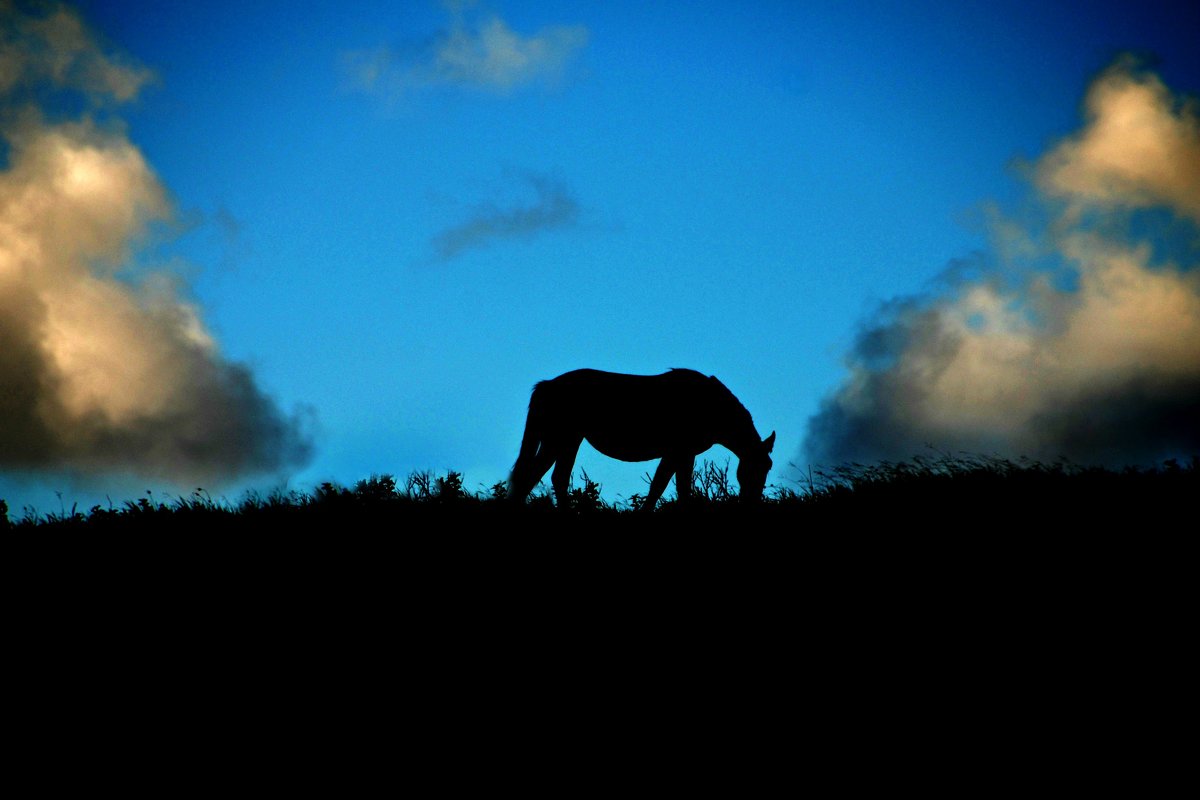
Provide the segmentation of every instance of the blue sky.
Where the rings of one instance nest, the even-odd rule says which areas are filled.
[[[149,69],[131,100],[28,68],[27,84],[40,77],[51,89],[10,91],[4,110],[41,106],[43,130],[83,116],[140,153],[170,206],[127,242],[119,282],[170,275],[172,298],[194,310],[221,365],[245,366],[262,400],[251,416],[289,426],[293,455],[253,459],[241,475],[142,465],[133,448],[114,458],[82,454],[5,461],[0,490],[12,509],[57,510],[56,492],[83,503],[217,480],[214,494],[354,481],[379,473],[459,469],[472,489],[504,480],[516,454],[532,383],[581,366],[645,374],[686,366],[718,376],[748,406],[762,434],[778,431],[772,482],[789,487],[814,453],[888,455],[886,449],[813,446],[810,420],[846,422],[848,398],[831,418],[828,403],[856,374],[846,355],[862,352],[863,331],[889,329],[879,305],[927,294],[950,264],[996,265],[1000,230],[1031,213],[1031,169],[1086,124],[1081,110],[1090,85],[1126,52],[1177,98],[1200,93],[1199,12],[1184,3],[878,2],[548,3],[99,2],[73,4],[107,69]],[[585,447],[578,463],[615,500],[643,490],[652,464],[615,464]],[[985,441],[999,453],[1015,438],[1000,426]],[[15,19],[45,14],[0,1],[0,12]],[[44,51],[17,50],[28,65]]]

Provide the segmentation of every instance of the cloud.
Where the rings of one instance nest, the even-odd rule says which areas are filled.
[[[149,77],[148,70],[120,63],[100,51],[77,16],[60,7],[43,16],[21,14],[11,3],[2,3],[3,33],[0,58],[6,66],[0,90],[0,135],[9,152],[0,172],[0,470],[11,472],[65,471],[81,475],[124,473],[212,485],[249,473],[276,471],[306,460],[310,447],[299,417],[284,415],[262,391],[247,368],[224,360],[194,305],[181,298],[179,280],[168,272],[140,271],[135,281],[124,268],[148,230],[175,218],[167,193],[139,151],[100,109],[132,98]],[[51,122],[32,102],[69,93],[84,97],[92,110],[76,118]]]
[[[1157,77],[1122,59],[1098,77],[1087,91],[1085,126],[1050,149],[1031,169],[1037,201],[1048,222],[1041,226],[994,217],[991,226],[994,251],[970,269],[951,270],[937,291],[888,303],[861,328],[848,359],[849,376],[809,421],[801,459],[824,466],[905,459],[934,449],[1123,466],[1200,453],[1200,205],[1200,129],[1195,102],[1176,99]]]
[[[1200,223],[1200,117],[1195,100],[1175,101],[1167,87],[1155,75],[1139,73],[1134,62],[1125,57],[1107,70],[1091,87],[1086,98],[1087,126],[1078,134],[1067,139],[1044,157],[1035,171],[1038,185],[1048,196],[1068,199],[1079,205],[1112,208],[1135,208],[1165,205]]]
[[[485,247],[497,239],[531,237],[538,232],[569,227],[577,222],[579,214],[579,205],[562,183],[543,175],[531,174],[524,177],[526,182],[534,191],[537,197],[532,204],[502,208],[490,203],[478,206],[471,218],[442,232],[432,240],[437,258],[448,261],[467,250]]]
[[[589,34],[584,26],[549,26],[532,35],[524,36],[514,31],[498,15],[471,24],[462,8],[453,7],[450,27],[423,45],[400,48],[384,47],[347,53],[345,61],[358,88],[395,95],[436,86],[466,86],[504,93],[528,85],[554,83],[562,79],[570,62],[586,44]]]
[[[0,0],[0,95],[10,100],[16,95],[48,84],[56,88],[71,88],[83,90],[93,100],[110,99],[121,102],[132,99],[153,77],[153,73],[144,67],[124,62],[114,56],[106,54],[98,47],[77,15],[65,7],[52,8],[45,16],[22,13],[11,0]]]

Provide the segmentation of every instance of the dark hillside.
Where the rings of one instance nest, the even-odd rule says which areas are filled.
[[[652,515],[613,509],[586,482],[563,512],[541,495],[523,509],[465,492],[456,474],[400,487],[387,476],[305,495],[248,498],[233,508],[202,496],[9,523],[7,562],[19,660],[34,682],[49,681],[68,702],[168,702],[197,718],[256,710],[308,734],[315,719],[373,742],[381,729],[411,731],[440,743],[469,732],[512,734],[512,721],[582,714],[622,730],[647,716],[724,741],[758,730],[758,748],[810,743],[849,760],[867,740],[977,754],[997,745],[1060,760],[1066,740],[1105,743],[1154,728],[1158,712],[1174,713],[1187,679],[1195,558],[1190,515],[1199,489],[1197,463],[1122,473],[980,460],[844,469],[800,493],[774,492],[759,506],[743,507],[722,488],[720,469],[697,476],[701,497],[689,510],[668,502]]]
[[[1115,470],[978,458],[943,458],[869,466],[853,465],[816,475],[800,489],[769,488],[762,503],[742,504],[725,468],[706,463],[695,473],[691,502],[664,500],[652,514],[631,510],[641,498],[619,507],[604,500],[601,487],[584,477],[584,486],[573,488],[568,509],[559,509],[544,491],[517,508],[506,500],[502,483],[486,494],[465,491],[461,474],[414,474],[401,486],[390,476],[373,477],[348,488],[325,483],[314,492],[247,496],[236,503],[214,500],[203,490],[167,501],[144,498],[120,506],[42,515],[30,511],[16,518],[0,499],[0,527],[18,535],[136,532],[210,534],[223,539],[234,533],[263,536],[367,534],[424,538],[444,534],[467,535],[579,530],[620,532],[701,532],[731,535],[751,533],[793,536],[805,541],[864,535],[876,538],[955,534],[967,537],[994,530],[1015,538],[1034,535],[1056,538],[1116,533],[1185,534],[1195,520],[1195,500],[1200,497],[1200,458],[1186,464],[1170,461],[1157,468]]]

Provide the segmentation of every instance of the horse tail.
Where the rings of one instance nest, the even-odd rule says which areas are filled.
[[[546,406],[546,380],[535,384],[530,400],[525,427],[517,459],[510,474],[509,485],[510,495],[514,500],[521,500],[533,487],[525,488],[523,494],[519,487],[526,478],[525,473],[531,470],[533,461],[537,453],[544,434],[547,411]]]
[[[518,456],[518,462],[530,460],[535,456],[542,437],[544,419],[545,415],[543,383],[538,383],[535,387],[531,396],[525,428]]]

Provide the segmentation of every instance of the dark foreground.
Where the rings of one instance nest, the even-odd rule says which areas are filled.
[[[1195,461],[1151,471],[1107,472],[975,462],[850,471],[804,494],[778,494],[755,506],[741,505],[714,482],[690,509],[667,503],[651,515],[612,509],[585,485],[562,512],[542,497],[522,508],[464,493],[451,475],[412,493],[383,478],[303,496],[251,499],[232,509],[199,497],[8,523],[9,668],[13,697],[33,710],[13,723],[33,752],[54,752],[65,737],[131,747],[113,728],[139,731],[138,759],[189,776],[217,750],[317,785],[344,788],[364,766],[374,765],[400,783],[425,770],[446,782],[479,771],[490,781],[550,786],[556,763],[574,784],[612,785],[644,762],[736,791],[816,784],[1027,787],[1032,780],[1076,786],[1080,775],[1103,776],[1107,788],[1154,786],[1159,764],[1183,763],[1186,741],[1177,732],[1193,681]]]

